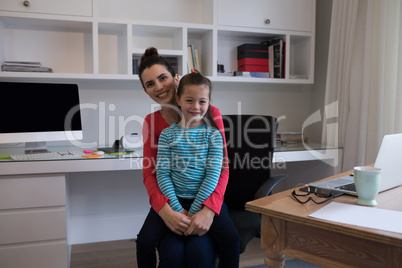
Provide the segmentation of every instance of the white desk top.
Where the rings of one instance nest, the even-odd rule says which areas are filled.
[[[0,175],[17,175],[32,174],[55,173],[71,173],[75,172],[104,171],[135,170],[142,169],[142,157],[130,157],[124,158],[116,156],[116,157],[89,159],[85,158],[79,159],[36,161],[16,161],[8,159],[0,159]],[[277,147],[274,152],[273,163],[302,161],[321,160],[327,160],[338,159],[341,148],[323,148],[323,146],[316,144],[308,144],[307,148],[300,144],[290,144],[285,146]],[[0,155],[14,154],[23,153],[23,148],[0,148]],[[72,147],[48,147],[49,151],[68,151],[83,150],[82,148]]]
[[[142,157],[135,157],[130,155],[130,157],[112,156],[107,155],[103,158],[83,158],[59,160],[60,159],[41,161],[15,161],[11,159],[0,159],[0,175],[31,174],[56,173],[89,172],[87,171],[107,171],[130,170],[135,170],[142,169]],[[0,148],[0,155],[19,154],[23,154],[23,148]],[[82,148],[72,147],[48,147],[48,151],[76,151],[83,150]]]

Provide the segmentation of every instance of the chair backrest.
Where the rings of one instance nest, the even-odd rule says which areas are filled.
[[[223,115],[222,117],[224,122],[229,164],[229,180],[225,195],[225,202],[229,208],[236,209],[243,209],[246,202],[253,200],[256,193],[261,184],[270,178],[271,174],[272,160],[276,136],[277,121],[275,117],[271,116],[257,115]]]

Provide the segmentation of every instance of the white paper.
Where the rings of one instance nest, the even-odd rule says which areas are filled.
[[[317,211],[309,215],[311,217],[342,223],[371,228],[393,232],[398,233],[402,233],[402,212],[382,209],[371,207],[366,207],[357,205],[343,204],[344,203],[331,202],[331,203]]]

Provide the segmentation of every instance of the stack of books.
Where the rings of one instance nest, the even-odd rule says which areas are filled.
[[[4,61],[2,65],[1,70],[5,72],[53,72],[51,68],[42,66],[43,65],[39,62],[34,62],[14,61]]]
[[[254,72],[267,73],[269,78],[285,78],[285,72],[286,52],[286,42],[281,38],[273,38],[261,43],[249,43],[243,44],[237,47],[238,71],[241,72]]]
[[[245,72],[269,72],[268,67],[268,46],[265,44],[243,44],[237,47],[238,71]]]

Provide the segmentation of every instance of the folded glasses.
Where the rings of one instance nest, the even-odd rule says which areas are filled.
[[[292,192],[292,195],[295,200],[302,204],[304,204],[310,201],[310,200],[316,204],[322,204],[332,199],[340,196],[344,194],[342,193],[336,194],[334,195],[331,190],[332,189],[327,188],[319,189],[314,187],[310,187],[308,184],[298,184],[294,189]],[[321,198],[317,201],[314,197]],[[310,196],[310,194],[314,194],[314,196]]]

